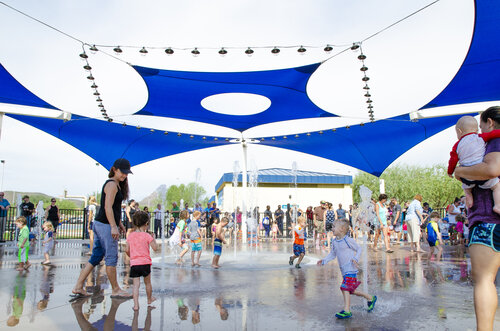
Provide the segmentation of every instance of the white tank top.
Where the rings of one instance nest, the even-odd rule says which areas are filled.
[[[456,218],[457,215],[454,215],[448,214],[448,219],[450,224],[455,224],[457,223],[455,218]],[[455,213],[459,213],[460,215],[461,211],[459,207],[458,207],[454,204],[452,204],[453,208],[453,212]]]

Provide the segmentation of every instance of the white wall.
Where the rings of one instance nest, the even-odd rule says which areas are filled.
[[[332,203],[336,210],[340,202],[346,210],[353,201],[352,196],[352,188],[348,185],[338,185],[338,187],[301,188],[271,187],[258,187],[254,189],[248,188],[247,200],[251,206],[259,206],[261,212],[265,210],[267,205],[271,205],[271,210],[274,211],[278,205],[285,205],[288,203],[293,204],[298,203],[299,207],[304,210],[309,206],[317,207],[322,199]],[[241,187],[233,188],[231,183],[226,183],[218,196],[218,198],[222,195],[222,204],[218,207],[225,211],[232,211],[237,206],[242,207],[243,192]]]

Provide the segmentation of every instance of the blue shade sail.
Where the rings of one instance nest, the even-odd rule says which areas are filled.
[[[286,139],[282,136],[273,138],[265,138],[260,144],[268,146],[278,147],[314,155],[342,163],[375,175],[379,177],[387,167],[401,155],[422,141],[443,130],[455,124],[462,115],[423,119],[416,122],[411,122],[408,115],[401,115],[388,120],[383,120],[363,125],[358,125],[348,128],[339,128],[334,131],[328,130],[308,134],[289,135]],[[446,155],[450,151],[443,151]]]
[[[83,152],[109,169],[117,158],[123,157],[128,159],[132,166],[160,158],[176,154],[205,148],[226,145],[230,143],[222,138],[204,137],[194,134],[192,139],[189,134],[183,134],[179,136],[174,132],[165,133],[160,131],[143,128],[138,129],[132,126],[123,126],[119,124],[73,115],[72,120],[65,122],[61,120],[18,115],[8,115],[8,116],[30,125],[64,141]]]
[[[317,107],[308,97],[306,93],[306,88],[308,80],[320,64],[316,63],[311,65],[287,69],[249,72],[191,72],[163,70],[134,66],[135,70],[142,76],[148,88],[149,96],[147,104],[136,114],[161,116],[196,121],[228,127],[241,131],[258,125],[288,120],[336,116]],[[272,103],[266,111],[251,115],[230,115],[213,112],[202,107],[201,101],[207,97],[224,93],[246,93],[255,94],[267,97]]]
[[[389,120],[385,120],[339,129],[307,134],[300,134],[297,138],[293,135],[273,139],[267,138],[259,143],[268,146],[284,148],[321,157],[348,165],[378,176],[399,156],[423,140],[455,124],[460,115],[419,120],[418,122],[410,122],[407,114]],[[224,137],[205,137],[194,135],[192,139],[187,133],[179,136],[175,133],[165,134],[161,131],[151,131],[145,128],[138,128],[77,116],[67,123],[60,120],[17,115],[8,115],[14,118],[50,134],[77,148],[99,162],[107,168],[111,167],[115,159],[122,157],[128,158],[132,165],[136,165],[163,157],[189,151],[229,144]]]
[[[471,43],[468,53],[462,65],[455,76],[445,89],[435,98],[421,109],[460,104],[500,100],[500,35],[499,31],[500,25],[500,1],[482,0],[475,0],[475,21],[473,37]]]
[[[22,85],[0,64],[0,103],[12,104],[45,108],[58,109],[47,103],[32,93]]]

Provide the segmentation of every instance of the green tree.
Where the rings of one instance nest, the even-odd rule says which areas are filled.
[[[204,204],[209,200],[205,197],[206,193],[205,189],[201,186],[193,182],[186,185],[182,184],[178,186],[174,185],[169,186],[166,193],[165,199],[167,204],[166,208],[169,209],[172,203],[175,202],[179,205],[181,199],[188,203],[190,207],[194,207],[195,201],[195,195],[197,202]],[[158,203],[163,203],[159,201]]]
[[[424,202],[428,202],[434,208],[446,207],[454,198],[463,195],[463,193],[460,182],[453,178],[450,178],[447,174],[447,167],[444,165],[437,165],[429,167],[400,165],[389,168],[385,171],[380,178],[385,180],[385,188],[386,194],[390,197],[396,197],[400,202],[407,201],[411,201],[416,194],[422,194]],[[353,180],[353,198],[355,202],[360,202],[359,189],[363,184],[373,192],[372,197],[377,199],[379,192],[379,178],[364,172],[360,172]]]

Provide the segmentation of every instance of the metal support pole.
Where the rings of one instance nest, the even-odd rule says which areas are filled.
[[[245,243],[247,242],[247,185],[247,144],[243,138],[241,143],[243,155],[242,174],[242,242]]]

